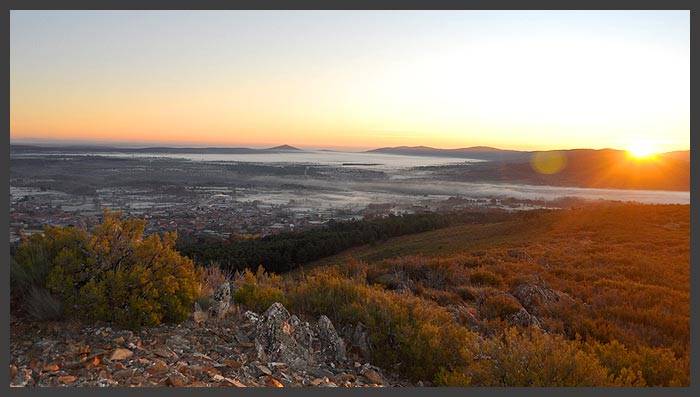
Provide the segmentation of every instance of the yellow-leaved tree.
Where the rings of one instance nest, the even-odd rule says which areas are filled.
[[[44,291],[59,300],[62,314],[75,314],[83,319],[110,321],[126,326],[156,325],[162,322],[180,322],[188,316],[199,289],[199,282],[194,263],[188,258],[180,255],[175,249],[176,233],[166,233],[162,237],[156,234],[144,237],[145,222],[137,219],[123,219],[119,213],[105,211],[103,222],[90,232],[71,227],[47,227],[43,233],[32,235],[21,243],[14,258],[13,271],[13,293],[23,294],[30,298],[34,296],[44,296],[35,291]]]

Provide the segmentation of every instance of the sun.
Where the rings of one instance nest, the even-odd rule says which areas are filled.
[[[649,158],[654,156],[657,152],[654,147],[650,142],[644,141],[639,141],[634,143],[627,148],[627,153],[632,157],[638,159],[644,159]]]

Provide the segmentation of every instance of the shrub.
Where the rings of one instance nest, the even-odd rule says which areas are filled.
[[[428,288],[422,288],[419,296],[433,301],[437,303],[441,306],[446,306],[453,305],[461,303],[461,297],[455,293],[450,291],[446,291]]]
[[[473,288],[466,286],[460,286],[455,289],[455,293],[460,296],[461,299],[465,301],[472,301],[476,299],[477,297],[477,293]]]
[[[483,286],[490,286],[497,287],[501,285],[501,278],[493,272],[486,270],[480,269],[472,272],[469,277],[469,280],[471,284]]]
[[[368,274],[368,267],[366,263],[353,258],[350,258],[342,269],[345,275],[350,278],[355,279],[361,282],[366,282]]]
[[[46,290],[38,287],[31,287],[26,298],[26,309],[29,316],[37,320],[41,321],[60,320],[63,316],[63,308],[60,301]]]
[[[197,270],[200,281],[200,289],[198,294],[198,298],[208,297],[212,296],[218,287],[232,279],[232,275],[230,271],[224,271],[215,263],[213,263],[208,266],[198,268]]]
[[[395,272],[385,273],[378,276],[372,279],[372,283],[380,285],[388,289],[395,290],[401,290],[406,289],[406,287],[410,288],[412,285],[411,280],[403,272],[399,271],[400,272]]]
[[[453,269],[443,261],[442,263],[428,262],[425,258],[415,257],[405,257],[400,267],[406,273],[409,279],[417,281],[429,288],[438,289],[446,288],[445,287],[453,277]]]
[[[485,297],[481,303],[480,307],[480,311],[483,316],[488,319],[501,318],[505,318],[510,315],[517,313],[522,307],[520,303],[515,298],[510,295],[501,293],[490,295]]]
[[[214,302],[211,296],[199,296],[195,301],[201,310],[206,311],[212,306]]]
[[[236,280],[237,288],[234,294],[234,301],[243,305],[257,312],[262,312],[275,302],[279,302],[285,305],[287,304],[287,300],[281,288],[281,279],[276,275],[265,273],[263,268],[260,266],[255,274],[248,270],[244,271],[240,279]]]
[[[441,369],[447,369],[464,363],[469,358],[468,348],[477,336],[465,328],[457,325],[447,311],[435,304],[407,294],[402,294],[386,291],[381,288],[357,283],[352,280],[326,270],[315,274],[291,287],[289,298],[291,307],[295,310],[316,316],[322,314],[329,316],[336,324],[355,324],[360,322],[367,326],[370,340],[372,359],[377,365],[396,368],[403,374],[414,380],[423,379],[433,379]]]
[[[670,349],[662,348],[654,348],[646,346],[640,346],[637,352],[638,358],[636,364],[633,368],[639,370],[648,384],[654,386],[683,386],[689,384],[689,367],[688,362],[676,359],[673,353]]]
[[[672,385],[687,384],[687,364],[674,358],[669,350],[650,349],[640,353],[617,349],[621,344],[596,345],[583,343],[580,339],[568,340],[562,335],[548,334],[536,329],[521,330],[510,328],[500,320],[497,328],[481,337],[454,322],[448,311],[433,302],[405,293],[395,293],[350,277],[343,268],[321,268],[284,285],[278,276],[266,274],[261,268],[255,274],[247,270],[236,283],[240,286],[235,295],[236,300],[258,311],[264,310],[274,301],[284,302],[292,312],[314,316],[324,314],[330,317],[336,326],[361,323],[367,327],[372,361],[385,368],[392,368],[413,380],[430,380],[439,385],[460,386],[642,386],[646,384]],[[482,310],[497,318],[516,312],[522,306],[511,296],[488,287],[483,290]],[[421,286],[419,290],[428,294],[434,291]],[[647,374],[654,383],[646,381],[642,374]]]
[[[57,277],[59,273],[71,272],[73,278],[86,279],[89,274],[81,268],[88,267],[93,262],[87,253],[89,237],[85,231],[74,228],[49,227],[45,228],[43,233],[34,234],[28,237],[18,248],[12,263],[11,269],[14,292],[21,294],[28,293],[32,288],[37,287],[43,288],[50,277]]]
[[[487,255],[486,251],[482,251],[477,253],[473,253],[472,256],[464,256],[457,259],[459,264],[464,267],[469,268],[476,268],[484,266],[493,266],[498,263],[495,259]]]
[[[145,222],[133,219],[123,220],[119,214],[105,212],[103,222],[90,233],[73,227],[47,227],[42,234],[33,235],[21,244],[15,257],[17,265],[13,268],[20,292],[27,291],[27,284],[44,289],[59,300],[66,311],[88,320],[112,321],[124,326],[156,325],[162,322],[179,322],[188,317],[199,287],[194,265],[190,259],[181,256],[173,249],[176,237],[174,233],[166,233],[162,238],[157,235],[143,236]]]
[[[670,349],[654,348],[643,346],[636,350],[631,349],[617,341],[606,343],[594,342],[590,343],[589,348],[602,364],[606,366],[615,377],[623,377],[628,373],[638,374],[644,384],[651,386],[679,386],[688,384],[688,363],[676,358]]]
[[[478,385],[483,386],[534,386],[538,387],[545,386],[553,387],[570,386],[605,386],[622,385],[608,377],[607,369],[599,363],[594,355],[584,352],[579,341],[569,341],[558,335],[552,335],[533,330],[521,332],[514,328],[505,330],[502,336],[482,340],[477,349],[479,353],[478,358],[465,367],[452,371],[443,371],[438,376],[438,382],[445,385],[456,386]]]

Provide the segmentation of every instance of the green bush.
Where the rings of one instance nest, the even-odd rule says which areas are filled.
[[[445,385],[456,386],[476,385],[481,386],[503,386],[507,387],[518,386],[554,387],[569,386],[605,386],[624,385],[609,377],[606,368],[600,364],[594,355],[584,352],[579,341],[570,341],[558,335],[552,335],[533,330],[524,332],[512,328],[504,331],[503,336],[483,339],[477,348],[479,358],[462,368],[451,371],[443,371],[438,376],[438,382]]]
[[[275,302],[279,302],[284,305],[288,304],[286,298],[280,286],[281,281],[278,275],[265,273],[263,268],[260,266],[255,274],[248,270],[244,271],[241,278],[236,281],[237,288],[233,295],[234,301],[243,305],[256,312],[263,312]]]
[[[67,313],[74,313],[83,319],[110,321],[126,326],[156,325],[162,322],[180,322],[189,315],[199,287],[194,265],[191,260],[180,255],[174,248],[176,236],[167,232],[162,238],[157,235],[143,236],[145,222],[133,219],[123,220],[118,214],[105,212],[104,221],[90,233],[73,227],[47,227],[43,233],[31,236],[19,246],[15,258],[16,264],[13,268],[15,293],[26,295],[33,288],[45,289],[49,294],[58,298]]]
[[[55,297],[50,294],[47,290],[37,287],[32,287],[29,291],[26,297],[25,308],[29,316],[40,321],[60,320],[63,316],[63,308],[61,302]]]
[[[195,301],[201,310],[206,311],[210,308],[211,308],[214,302],[211,296],[205,296],[199,295]]]
[[[688,362],[676,358],[670,349],[647,347],[643,346],[636,350],[631,349],[617,341],[607,343],[593,342],[589,344],[591,352],[597,356],[599,361],[609,369],[614,376],[623,377],[628,373],[638,374],[645,384],[651,386],[676,386],[687,385],[689,381],[688,375],[689,371]]]
[[[327,267],[296,278],[294,282],[282,283],[280,276],[266,274],[261,268],[255,274],[248,271],[236,282],[239,287],[234,297],[237,301],[257,311],[262,311],[275,301],[283,302],[294,313],[316,316],[325,314],[338,326],[361,323],[367,327],[372,362],[384,368],[392,368],[412,380],[429,380],[443,386],[608,386],[683,385],[688,383],[687,363],[674,358],[671,350],[646,348],[636,351],[629,351],[619,343],[602,344],[584,343],[579,339],[570,340],[561,335],[545,333],[537,329],[501,328],[505,323],[482,337],[456,323],[447,310],[432,301],[409,294],[393,292],[364,282],[364,278],[351,277],[345,269]],[[498,317],[516,312],[522,306],[512,297],[488,288],[481,307],[489,316]],[[420,291],[434,292],[421,286]]]
[[[457,325],[447,311],[435,304],[407,294],[402,294],[386,291],[381,288],[358,283],[327,270],[313,275],[291,287],[289,299],[292,310],[316,316],[322,314],[329,316],[336,324],[355,324],[360,322],[367,326],[371,347],[372,361],[378,365],[390,368],[397,368],[403,374],[414,380],[425,379],[433,380],[439,371],[462,364],[469,359],[468,347],[473,344],[476,335],[465,328]]]

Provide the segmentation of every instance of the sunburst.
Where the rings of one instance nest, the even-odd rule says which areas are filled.
[[[627,153],[632,157],[636,159],[647,159],[653,157],[658,152],[652,143],[647,141],[637,141],[630,145],[627,149]]]

